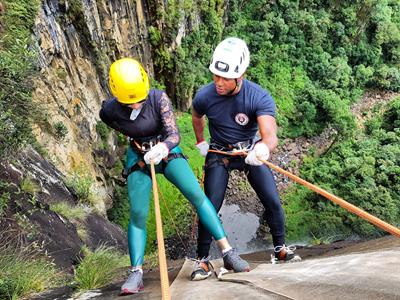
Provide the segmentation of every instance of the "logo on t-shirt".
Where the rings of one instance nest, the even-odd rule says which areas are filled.
[[[238,122],[238,124],[243,126],[247,124],[248,124],[249,120],[249,118],[246,114],[242,113],[238,113],[237,115],[236,113],[235,120],[237,124]]]

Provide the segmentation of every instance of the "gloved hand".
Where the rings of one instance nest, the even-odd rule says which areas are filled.
[[[159,142],[154,146],[144,155],[144,159],[146,163],[146,164],[150,164],[151,159],[155,165],[158,165],[161,161],[164,158],[168,156],[169,152],[169,150],[166,144],[162,142]]]
[[[206,141],[202,141],[196,144],[197,149],[198,148],[201,155],[201,156],[206,157],[207,154],[209,149],[209,145]]]
[[[255,166],[259,166],[263,164],[264,163],[257,158],[258,157],[264,160],[268,160],[270,154],[268,146],[261,142],[259,142],[254,146],[253,150],[249,151],[247,156],[245,159],[245,163]]]

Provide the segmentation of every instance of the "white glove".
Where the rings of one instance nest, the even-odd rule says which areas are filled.
[[[259,142],[254,146],[253,150],[250,151],[245,159],[245,163],[255,166],[259,166],[263,164],[264,163],[257,158],[259,158],[264,160],[268,160],[270,154],[268,146],[261,142]]]
[[[159,142],[154,146],[144,155],[144,159],[146,163],[146,164],[150,164],[151,159],[155,165],[158,165],[161,161],[164,158],[168,156],[169,152],[169,150],[166,144],[162,142]]]
[[[201,156],[206,157],[207,154],[209,149],[209,145],[206,141],[202,141],[196,144],[197,149],[198,148],[201,155]]]

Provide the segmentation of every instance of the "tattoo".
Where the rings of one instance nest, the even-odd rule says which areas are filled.
[[[177,146],[180,141],[180,136],[179,131],[177,127],[176,121],[171,102],[168,96],[163,91],[160,101],[160,112],[166,138],[163,142],[165,142],[170,150]]]

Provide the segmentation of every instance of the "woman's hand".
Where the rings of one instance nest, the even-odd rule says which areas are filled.
[[[166,144],[162,142],[159,142],[154,146],[144,155],[144,159],[146,163],[146,164],[150,164],[150,163],[152,160],[154,164],[157,165],[161,162],[162,159],[168,156],[169,152],[169,150]]]

